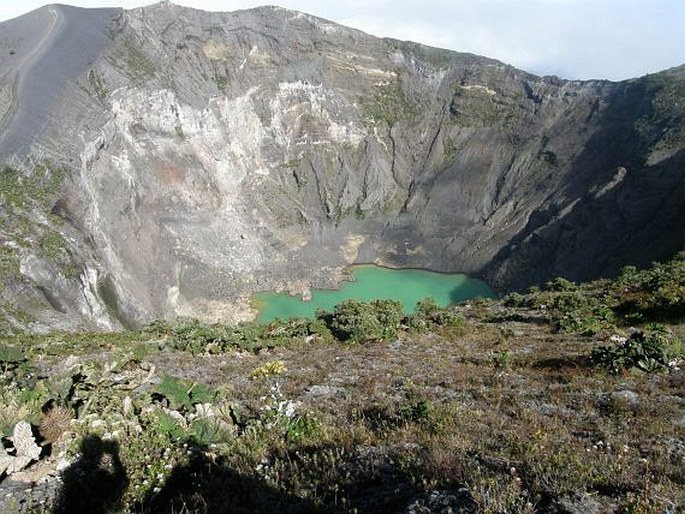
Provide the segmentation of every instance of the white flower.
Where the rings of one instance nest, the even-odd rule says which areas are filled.
[[[287,400],[279,403],[277,408],[277,412],[289,418],[293,417],[295,415],[296,411],[300,404],[299,402],[295,402]]]
[[[215,415],[214,411],[210,403],[205,403],[203,404],[199,404],[195,405],[196,413],[198,417],[214,417]]]
[[[133,411],[133,406],[131,398],[128,396],[126,396],[123,401],[122,409],[125,416],[129,416]]]

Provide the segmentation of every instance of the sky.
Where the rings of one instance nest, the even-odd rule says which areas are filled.
[[[434,46],[491,57],[538,75],[555,75],[569,79],[588,79],[593,78],[619,80],[641,76],[685,63],[685,0],[261,0],[173,0],[177,4],[212,11],[231,11],[265,4],[278,5],[318,16],[380,36],[414,41]],[[0,0],[0,20],[12,18],[39,7],[51,0]],[[87,7],[119,7],[130,8],[151,4],[153,0],[56,0],[61,3]]]

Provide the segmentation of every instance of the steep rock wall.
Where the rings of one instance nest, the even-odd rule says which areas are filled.
[[[484,276],[500,289],[523,287],[561,274],[577,280],[616,272],[619,266],[667,256],[684,245],[683,131],[684,82],[680,69],[624,83],[563,81],[554,77],[536,77],[489,59],[390,40],[383,40],[307,15],[275,7],[221,14],[201,12],[164,3],[130,11],[113,10],[91,11],[51,6],[72,29],[67,33],[89,49],[66,79],[56,80],[40,127],[10,113],[3,120],[3,134],[24,133],[21,148],[0,139],[0,154],[31,176],[31,163],[49,159],[68,170],[58,190],[50,196],[52,218],[42,217],[36,205],[25,209],[35,228],[55,224],[61,237],[69,234],[65,261],[75,273],[68,278],[58,265],[43,274],[20,271],[23,280],[9,280],[5,295],[15,307],[28,292],[43,300],[43,308],[32,310],[37,326],[114,328],[177,315],[238,319],[250,316],[249,293],[265,289],[299,290],[338,283],[346,263],[374,261],[393,266],[415,266]],[[30,260],[36,270],[48,262],[39,244],[12,251],[20,236],[6,229],[3,236],[9,257]],[[41,53],[42,40],[20,51],[34,56],[5,76],[10,83],[42,58],[70,60],[73,54]],[[34,92],[15,87],[12,106],[31,102]],[[28,21],[19,19],[2,25],[19,35]],[[64,46],[65,33],[57,32],[48,48]],[[46,13],[40,10],[30,15],[43,24]],[[85,18],[91,23],[79,32]]]

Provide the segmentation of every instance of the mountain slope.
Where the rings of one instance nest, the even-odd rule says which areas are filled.
[[[21,513],[60,512],[193,513],[221,512],[280,513],[569,513],[682,512],[685,502],[683,363],[685,359],[685,251],[671,261],[644,270],[628,269],[617,279],[577,284],[559,278],[545,290],[443,308],[423,300],[408,317],[392,302],[345,302],[312,320],[295,318],[262,324],[207,324],[188,319],[154,323],[140,331],[0,336],[0,432],[6,453],[0,464],[0,511]]]
[[[31,200],[13,210],[27,219],[25,235],[4,226],[1,233],[8,270],[2,295],[11,309],[32,313],[29,321],[12,314],[6,325],[112,328],[137,325],[153,318],[181,315],[234,319],[251,315],[247,299],[252,291],[275,288],[295,292],[340,281],[344,265],[357,261],[465,272],[483,276],[502,289],[523,287],[561,274],[577,280],[615,272],[624,264],[641,263],[673,254],[685,242],[685,198],[683,117],[685,83],[678,69],[622,83],[565,81],[552,77],[536,77],[490,59],[370,36],[314,17],[274,7],[219,14],[192,10],[164,2],[143,9],[93,11],[52,5],[2,25],[3,115],[0,156],[19,170],[4,176],[11,185],[31,183],[36,163],[50,162],[63,178],[41,207]],[[54,231],[65,242],[59,259],[50,259],[38,242]]]

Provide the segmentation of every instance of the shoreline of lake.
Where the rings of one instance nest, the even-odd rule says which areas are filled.
[[[352,265],[345,270],[352,279],[342,281],[337,289],[310,289],[310,300],[305,300],[303,295],[294,296],[287,293],[276,293],[271,291],[259,292],[252,295],[251,304],[258,312],[257,321],[265,323],[277,318],[283,319],[296,316],[303,317],[312,317],[317,309],[322,308],[330,310],[338,303],[350,298],[366,301],[377,299],[394,299],[402,302],[404,313],[412,312],[416,302],[426,297],[434,297],[438,305],[445,306],[478,297],[496,298],[496,294],[488,284],[483,281],[461,273],[448,273],[416,268],[391,268],[369,263]]]

